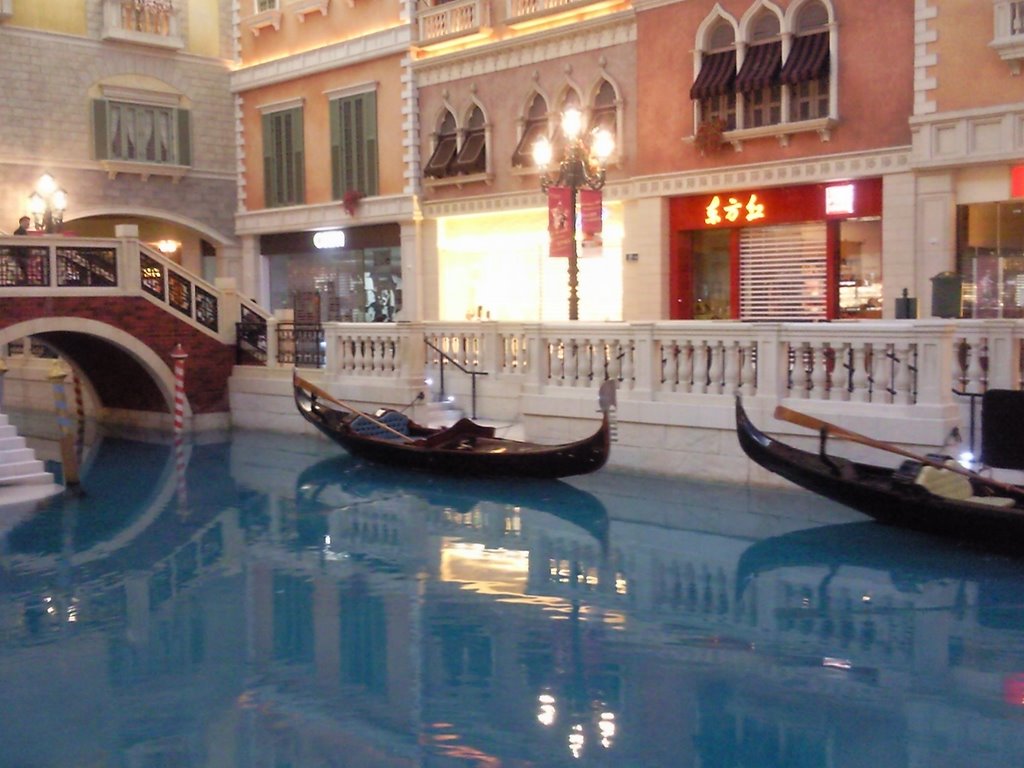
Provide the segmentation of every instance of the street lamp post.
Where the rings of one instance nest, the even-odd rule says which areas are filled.
[[[66,191],[59,187],[54,177],[45,172],[36,183],[35,191],[29,197],[29,209],[36,229],[49,233],[59,232],[62,227],[64,214],[67,208],[68,196]]]
[[[553,152],[552,143],[545,137],[536,142],[533,148],[533,158],[541,173],[541,188],[546,192],[553,187],[563,187],[569,190],[570,207],[567,223],[571,240],[568,264],[569,304],[569,320],[578,320],[578,248],[576,240],[576,216],[578,192],[582,189],[599,190],[604,186],[606,162],[614,150],[614,140],[609,132],[597,129],[589,134],[583,134],[583,114],[577,109],[568,109],[562,115],[561,130],[565,140],[564,155],[556,168],[550,168]]]

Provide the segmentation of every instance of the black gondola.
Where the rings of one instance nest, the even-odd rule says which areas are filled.
[[[400,412],[392,409],[380,409],[370,416],[333,397],[296,374],[293,378],[294,399],[300,414],[321,432],[353,455],[372,461],[403,468],[463,476],[555,478],[594,472],[606,463],[610,449],[611,427],[609,411],[615,404],[615,382],[607,381],[602,384],[599,397],[603,420],[595,433],[581,440],[557,445],[546,445],[497,437],[494,427],[481,425],[464,418],[447,428],[431,428],[416,423]]]
[[[880,522],[973,543],[1018,555],[1024,553],[1024,487],[1013,486],[960,470],[941,468],[936,459],[927,456],[923,462],[905,462],[895,470],[827,455],[822,431],[822,449],[818,454],[795,448],[769,437],[753,425],[737,397],[736,404],[736,430],[741,447],[748,457],[759,465],[805,489],[858,511]],[[839,429],[836,434],[854,435]]]

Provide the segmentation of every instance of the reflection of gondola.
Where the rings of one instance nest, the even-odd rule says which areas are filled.
[[[886,575],[895,588],[907,593],[918,593],[924,583],[945,580],[978,583],[979,622],[991,626],[1004,625],[1010,612],[1014,615],[1013,622],[1019,625],[1024,618],[1024,599],[1019,596],[1019,585],[1024,578],[1024,564],[1015,559],[971,553],[913,533],[896,535],[892,530],[869,522],[832,525],[801,530],[759,541],[744,551],[739,560],[736,579],[737,599],[758,575],[779,569],[817,567],[832,575],[844,566],[878,571]]]
[[[964,486],[964,493],[952,498],[943,490],[892,469],[844,460],[797,449],[769,437],[752,425],[738,398],[736,404],[736,429],[740,445],[748,457],[763,467],[810,491],[845,505],[884,523],[979,543],[991,548],[1019,554],[1021,537],[1024,532],[1024,488],[1012,488],[974,475],[969,479],[948,469],[939,469],[929,475],[939,480]]]
[[[604,543],[608,532],[608,516],[602,502],[592,495],[563,482],[524,479],[513,484],[486,478],[449,478],[406,472],[363,462],[345,454],[318,462],[301,472],[296,483],[296,501],[300,513],[317,513],[340,505],[341,499],[370,501],[395,492],[409,493],[429,504],[467,513],[481,501],[518,506],[525,510],[536,510],[572,523]]]
[[[465,476],[558,478],[597,471],[606,463],[610,447],[610,430],[609,410],[614,404],[614,383],[607,381],[602,385],[600,400],[603,416],[601,424],[591,436],[578,441],[557,445],[545,445],[495,437],[495,429],[463,418],[448,428],[431,428],[416,424],[398,410],[382,409],[372,416],[359,412],[296,375],[293,381],[295,403],[301,415],[322,433],[353,455],[392,466]]]

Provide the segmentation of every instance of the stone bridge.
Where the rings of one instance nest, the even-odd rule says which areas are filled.
[[[45,237],[0,238],[0,351],[9,344],[31,339],[23,348],[28,357],[32,346],[44,345],[66,362],[102,414],[121,411],[156,414],[156,423],[170,425],[174,407],[175,376],[172,353],[179,345],[186,354],[184,413],[188,428],[229,424],[228,380],[238,359],[237,323],[266,324],[265,312],[230,289],[215,288],[138,241],[131,226],[116,239]]]

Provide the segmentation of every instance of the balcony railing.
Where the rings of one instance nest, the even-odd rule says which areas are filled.
[[[180,37],[178,11],[174,4],[182,0],[104,0],[103,9],[103,39],[116,40],[164,48],[179,49],[184,48],[184,40]]]
[[[456,0],[426,8],[418,13],[419,37],[420,44],[432,44],[460,37],[485,33],[489,25],[489,6],[485,0]]]
[[[1024,0],[998,0],[994,6],[994,38],[990,45],[1004,61],[1008,62],[1014,74],[1021,74],[1021,63],[1024,58]]]
[[[531,21],[545,16],[564,11],[581,9],[593,5],[605,5],[609,4],[608,0],[507,0],[507,22],[514,27],[518,23]]]

